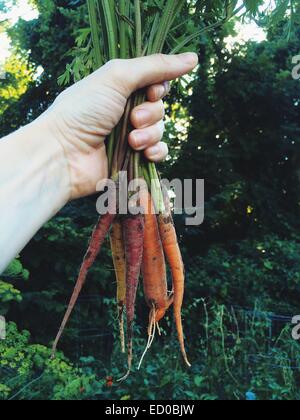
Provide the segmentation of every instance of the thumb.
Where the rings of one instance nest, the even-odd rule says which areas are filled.
[[[118,61],[118,71],[122,81],[122,84],[128,96],[136,90],[155,84],[176,79],[192,71],[198,65],[198,56],[194,53],[186,53],[178,55],[165,55],[161,54],[127,60]]]

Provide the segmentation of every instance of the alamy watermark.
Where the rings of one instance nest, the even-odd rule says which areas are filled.
[[[4,317],[2,316],[0,316],[0,340],[5,340],[6,338],[6,321]]]
[[[294,66],[292,72],[292,76],[294,80],[300,80],[300,55],[299,55],[292,57],[292,63]]]
[[[170,181],[166,179],[158,180],[151,180],[151,187],[142,179],[135,179],[129,182],[127,172],[120,172],[118,182],[110,180],[101,181],[98,185],[97,190],[103,192],[97,202],[97,210],[100,215],[107,213],[125,215],[129,215],[145,214],[151,212],[159,213],[163,211],[169,211],[168,207],[170,202],[170,197],[174,199],[172,202],[172,212],[176,215],[185,215],[185,224],[188,226],[200,226],[204,221],[204,195],[205,185],[203,179],[195,179],[197,180],[187,179],[183,180],[177,179]],[[155,207],[149,209],[141,205],[142,191],[148,190],[151,194]]]
[[[299,315],[292,317],[292,324],[295,325],[295,326],[292,331],[292,338],[297,341],[299,341],[300,339],[300,315]]]
[[[4,62],[3,64],[0,60],[0,81],[3,80],[5,80],[6,76],[5,68],[4,67]]]

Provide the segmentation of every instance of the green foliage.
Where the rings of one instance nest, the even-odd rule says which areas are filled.
[[[179,0],[165,0],[140,2],[140,9],[136,10],[134,1],[130,0],[123,2],[114,0],[110,2],[93,0],[87,0],[90,22],[90,26],[79,30],[76,40],[76,47],[71,49],[68,54],[73,58],[72,62],[66,66],[66,70],[58,79],[59,85],[67,85],[72,80],[77,81],[85,77],[93,71],[111,59],[120,58],[130,58],[142,55],[148,55],[161,52],[168,53],[176,53],[193,50],[198,52],[200,36],[206,34],[211,30],[221,26],[237,15],[242,13],[244,17],[254,17],[258,15],[259,8],[264,2],[260,0],[244,0],[241,6],[237,1],[220,0],[216,1],[192,1],[186,2]]]
[[[21,276],[24,280],[28,280],[29,276],[29,274],[28,270],[24,269],[19,259],[16,259],[12,261],[7,269],[4,274],[4,276],[8,277],[12,277]]]
[[[226,241],[243,239],[249,235],[255,237],[267,232],[276,232],[282,237],[292,237],[299,232],[299,180],[298,176],[299,156],[299,128],[300,112],[298,104],[300,96],[300,85],[291,78],[292,57],[298,53],[299,28],[288,41],[280,39],[281,27],[270,31],[270,40],[260,44],[251,43],[244,47],[238,47],[230,53],[226,49],[224,44],[203,44],[201,64],[189,108],[193,121],[188,141],[182,144],[180,156],[169,171],[169,177],[194,178],[206,178],[206,220],[201,230],[194,230],[193,235],[205,236],[215,241]]]
[[[7,327],[7,339],[0,341],[0,399],[12,399],[27,400],[34,399],[43,400],[47,399],[54,400],[77,400],[90,398],[101,389],[101,384],[98,383],[94,375],[85,375],[80,369],[74,368],[64,357],[59,356],[54,360],[50,360],[51,350],[41,345],[35,345],[30,343],[30,334],[26,331],[19,332],[14,323],[9,323]]]
[[[268,42],[238,46],[230,52],[225,48],[224,39],[232,30],[232,23],[221,28],[213,27],[209,33],[200,35],[200,68],[194,78],[183,82],[191,94],[185,98],[174,88],[168,102],[169,123],[167,132],[172,146],[171,159],[164,168],[164,175],[171,177],[206,178],[206,222],[199,228],[186,228],[181,218],[176,219],[187,270],[187,280],[184,319],[189,353],[193,363],[192,370],[186,370],[182,364],[171,315],[162,323],[162,337],[157,337],[142,366],[121,386],[114,382],[124,374],[125,357],[120,356],[116,324],[115,282],[110,254],[106,246],[97,265],[90,273],[83,293],[61,344],[62,355],[50,362],[50,346],[65,311],[96,215],[94,199],[71,204],[40,231],[22,253],[21,260],[16,260],[0,279],[0,313],[9,319],[7,340],[0,341],[0,398],[65,400],[96,399],[170,399],[205,400],[226,399],[299,400],[299,344],[291,338],[290,316],[298,313],[300,272],[299,261],[300,244],[299,231],[299,84],[291,78],[291,57],[299,53],[298,2],[279,2],[268,32]],[[75,59],[63,84],[89,73],[96,64],[90,48],[91,34],[88,25],[87,9],[84,1],[36,0],[40,18],[30,22],[21,21],[9,32],[17,55],[30,71],[43,67],[41,76],[25,81],[25,73],[12,69],[7,89],[25,87],[11,102],[1,103],[0,137],[32,119],[49,106],[60,90],[56,82],[69,60]],[[140,290],[137,311],[138,318],[135,342],[135,367],[146,345],[147,310]],[[237,2],[210,2],[198,1],[196,7],[206,6],[207,22],[197,22],[200,28],[232,14]],[[152,14],[157,2],[142,2],[146,13]],[[249,14],[256,14],[259,1],[248,1]],[[173,125],[174,121],[185,126],[178,137]],[[289,42],[283,35],[290,21],[295,24],[290,27]],[[291,4],[295,13],[287,20]],[[189,33],[193,33],[196,24],[190,24]],[[180,40],[180,30],[174,31]]]
[[[271,235],[258,240],[245,240],[238,243],[234,242],[228,243],[226,247],[218,245],[211,246],[207,254],[202,257],[186,257],[192,267],[187,274],[187,281],[192,291],[187,290],[187,296],[193,297],[193,290],[197,288],[197,293],[201,296],[221,303],[234,304],[244,308],[253,307],[258,299],[262,308],[271,311],[275,310],[284,313],[297,313],[299,298],[300,266],[299,259],[300,246],[299,241],[281,240],[278,236]]]
[[[22,298],[21,297],[20,291],[14,289],[12,285],[4,282],[2,281],[0,281],[0,296],[1,302],[5,303],[13,301],[21,301]],[[3,313],[3,310],[1,310],[1,313]]]
[[[0,0],[0,12],[3,13],[7,13],[11,8],[13,6],[16,4],[17,0],[10,0],[9,2],[5,0]]]
[[[261,312],[259,306],[248,312],[229,306],[208,304],[202,299],[194,297],[188,308],[189,318],[194,320],[188,324],[188,335],[193,337],[193,345],[190,349],[193,366],[189,371],[183,366],[175,336],[171,341],[164,328],[162,337],[158,338],[148,354],[140,371],[135,371],[121,387],[115,382],[124,372],[123,362],[120,358],[118,350],[114,352],[111,365],[105,365],[90,357],[81,360],[86,369],[97,370],[103,375],[113,376],[113,385],[103,389],[97,399],[130,400],[246,400],[250,392],[259,400],[286,400],[299,399],[299,391],[297,386],[299,379],[299,345],[291,337],[291,327],[276,328],[271,313]],[[139,333],[135,341],[137,357],[141,355],[146,342]]]
[[[186,370],[181,361],[175,337],[171,340],[163,329],[163,335],[148,354],[141,371],[135,372],[121,387],[115,382],[123,373],[124,365],[120,359],[119,350],[114,351],[111,364],[105,364],[92,356],[80,358],[81,368],[75,368],[61,355],[54,361],[50,359],[50,350],[43,346],[30,344],[28,331],[19,332],[13,323],[8,324],[8,340],[0,342],[0,369],[1,373],[0,390],[0,398],[63,400],[94,400],[101,399],[140,400],[144,399],[191,400],[245,400],[250,391],[259,400],[291,400],[300,398],[298,386],[300,368],[299,363],[299,346],[291,337],[291,326],[277,331],[272,322],[272,313],[260,312],[259,305],[252,311],[246,312],[229,306],[209,305],[202,299],[194,298],[188,310],[190,317],[197,316],[198,322],[190,325],[188,331],[194,337],[193,346],[190,350],[194,364],[191,370]],[[139,334],[134,343],[137,353],[141,353],[146,341]],[[112,380],[104,379],[112,376]]]
[[[69,59],[66,54],[73,46],[79,28],[86,26],[87,18],[85,0],[74,1],[70,0],[36,0],[35,4],[39,13],[39,18],[31,21],[19,20],[17,24],[7,30],[13,48],[14,56],[22,57],[15,69],[10,71],[12,81],[16,79],[16,74],[19,70],[20,64],[26,62],[32,74],[36,76],[16,100],[6,101],[5,108],[0,107],[0,138],[3,136],[38,117],[41,113],[47,109],[61,90],[57,84],[57,79],[64,71]]]
[[[8,310],[10,302],[21,302],[22,299],[21,292],[15,288],[14,288],[12,284],[5,281],[1,280],[1,278],[10,280],[11,283],[16,277],[23,280],[28,280],[29,276],[28,270],[24,269],[20,261],[16,258],[9,266],[4,274],[0,278],[0,314],[4,315]]]

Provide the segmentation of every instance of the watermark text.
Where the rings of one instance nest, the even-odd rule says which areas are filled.
[[[5,340],[6,338],[6,321],[4,317],[2,316],[0,316],[0,340]]]
[[[293,57],[292,59],[292,63],[294,66],[292,72],[292,76],[294,80],[300,80],[300,54],[298,55]]]
[[[107,213],[123,215],[152,214],[167,214],[172,212],[176,215],[181,215],[185,216],[185,222],[186,226],[200,226],[204,221],[204,215],[205,185],[204,180],[198,179],[186,179],[183,181],[176,179],[170,181],[166,179],[159,180],[154,178],[148,185],[143,178],[133,180],[128,183],[128,176],[127,172],[120,172],[118,182],[111,180],[102,181],[97,185],[97,190],[102,193],[97,201],[97,211],[101,216]],[[153,200],[153,205],[149,205],[147,198],[149,192]]]

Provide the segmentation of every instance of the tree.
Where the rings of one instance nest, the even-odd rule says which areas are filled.
[[[300,85],[291,78],[292,64],[292,57],[298,53],[299,27],[294,28],[289,40],[281,36],[284,23],[270,30],[268,41],[260,44],[250,43],[244,47],[238,47],[230,53],[223,42],[215,42],[212,50],[204,45],[201,50],[201,63],[190,107],[193,121],[188,141],[183,145],[180,157],[171,170],[172,175],[195,178],[206,178],[206,223],[197,231],[201,238],[205,235],[207,247],[213,241],[226,242],[261,235],[267,232],[277,232],[282,238],[295,236],[299,230],[299,182],[297,176],[299,160],[299,129],[300,111],[299,107]]]
[[[27,86],[26,92],[19,98],[17,103],[13,102],[10,106],[6,106],[5,113],[2,107],[2,114],[0,124],[0,137],[38,117],[41,113],[47,109],[61,90],[58,85],[57,79],[63,72],[68,61],[67,52],[73,47],[78,28],[84,26],[84,22],[87,18],[87,10],[84,0],[35,0],[35,4],[39,12],[39,18],[31,21],[25,21],[20,19],[16,25],[7,30],[16,56],[22,58],[22,62],[28,62],[28,68],[32,70],[34,77],[31,84]]]

